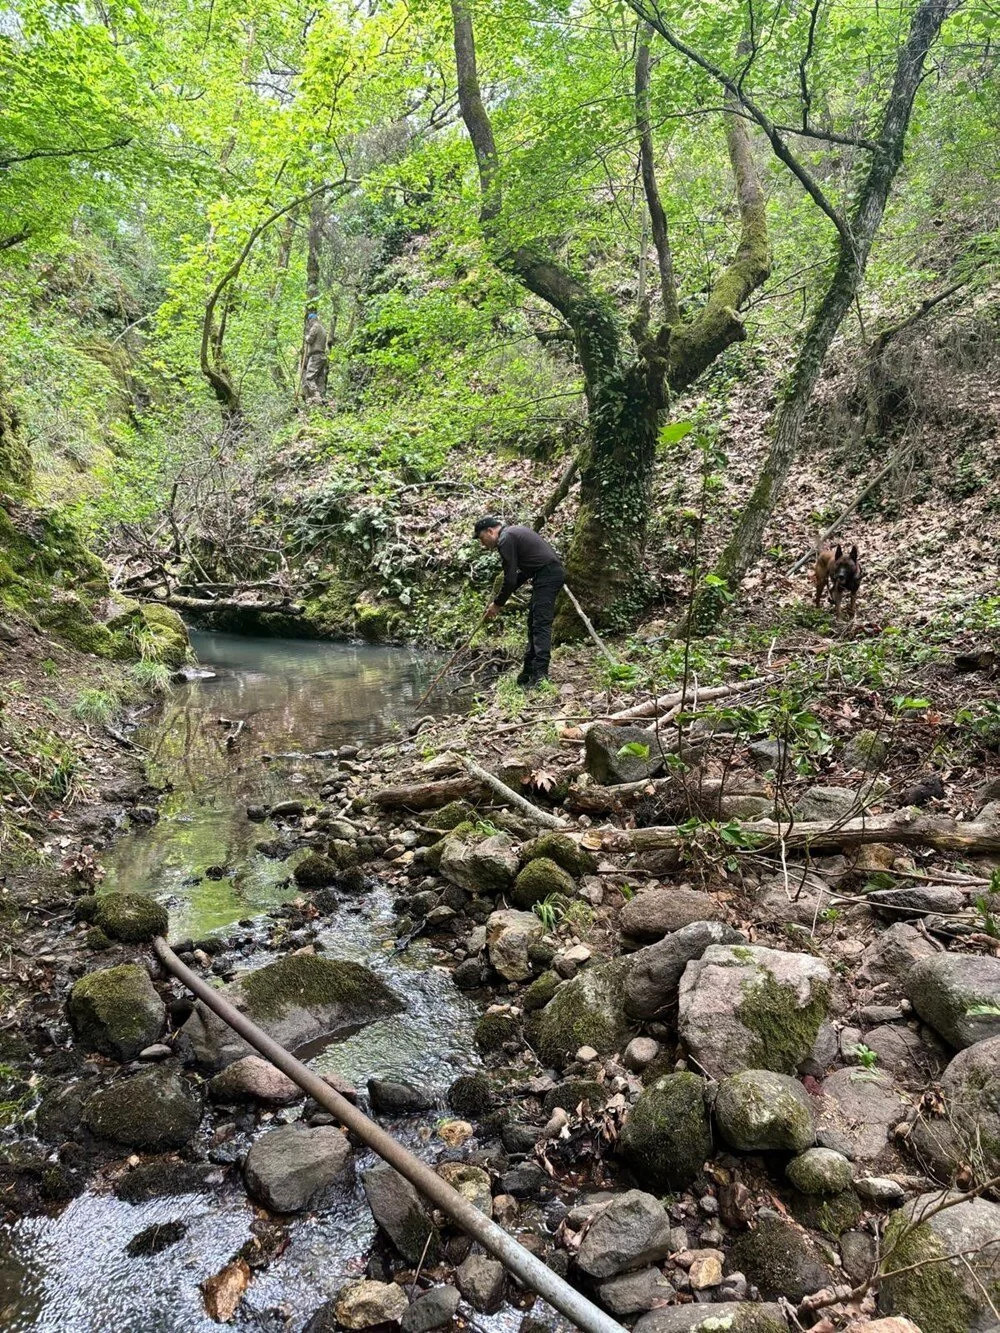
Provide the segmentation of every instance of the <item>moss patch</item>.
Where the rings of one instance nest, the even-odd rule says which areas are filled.
[[[610,1054],[623,1048],[632,1032],[624,1010],[625,984],[630,965],[621,960],[614,960],[585,971],[561,987],[533,1022],[532,1029],[537,1051],[545,1064],[562,1067],[581,1046],[591,1046],[601,1054]]]
[[[527,910],[551,895],[557,894],[567,898],[575,895],[576,887],[572,877],[552,859],[540,857],[529,861],[517,875],[511,893],[511,900],[516,907]]]
[[[829,990],[824,984],[814,983],[809,1002],[802,1007],[793,988],[781,985],[770,973],[763,971],[742,984],[742,999],[736,1010],[737,1019],[754,1035],[746,1058],[750,1067],[792,1074],[813,1047],[820,1025],[826,1016]]]
[[[539,858],[545,858],[554,862],[570,875],[578,878],[596,872],[597,860],[591,853],[581,846],[571,837],[563,833],[551,832],[542,835],[527,844],[523,850],[525,860],[530,861]]]
[[[448,803],[427,817],[427,826],[433,829],[445,831],[450,831],[462,824],[468,824],[471,829],[476,816],[473,807],[463,800],[456,800]]]
[[[563,979],[553,971],[549,970],[543,973],[528,986],[521,998],[521,1006],[525,1012],[533,1012],[544,1008],[550,1001],[561,984]]]
[[[791,1193],[790,1209],[795,1218],[807,1227],[820,1231],[832,1238],[838,1238],[842,1233],[855,1227],[859,1224],[863,1212],[859,1199],[852,1189],[846,1189],[838,1194],[824,1196],[813,1194],[804,1194],[796,1190]]]
[[[67,1006],[70,1019],[78,1038],[89,1048],[122,1060],[132,1059],[146,1046],[156,1041],[163,1029],[165,1010],[145,970],[137,964],[126,964],[90,973],[78,980],[71,990]]]
[[[923,1333],[966,1333],[974,1324],[977,1308],[966,1292],[960,1279],[949,1263],[940,1261],[945,1253],[927,1223],[903,1235],[910,1222],[904,1212],[896,1212],[890,1219],[886,1229],[884,1250],[889,1256],[880,1288],[879,1307],[886,1313],[905,1314],[918,1324]]]
[[[475,1118],[482,1116],[492,1108],[494,1101],[490,1080],[484,1074],[462,1075],[453,1082],[448,1091],[448,1104],[458,1115]]]
[[[339,876],[339,867],[333,860],[326,856],[313,852],[308,852],[293,870],[293,876],[296,882],[303,887],[316,888],[334,884]]]
[[[476,1026],[475,1035],[475,1042],[480,1051],[486,1054],[500,1051],[507,1042],[520,1042],[521,1030],[519,1020],[509,1013],[487,1013],[482,1016]]]
[[[175,1072],[166,1066],[118,1082],[92,1096],[87,1103],[84,1112],[84,1121],[96,1136],[125,1146],[154,1149],[184,1146],[197,1130],[201,1116],[201,1101],[192,1088]]]
[[[401,1007],[394,993],[361,964],[346,960],[332,960],[310,955],[291,955],[238,978],[238,987],[251,1017],[262,1019],[278,1017],[294,1007],[313,1009],[336,1005],[356,1005],[361,1011],[383,1006],[386,1012],[395,1012]]]

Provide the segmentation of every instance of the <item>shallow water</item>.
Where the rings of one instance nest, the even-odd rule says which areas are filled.
[[[193,636],[200,662],[217,676],[176,688],[161,719],[136,738],[150,750],[154,776],[173,785],[156,824],[126,833],[109,856],[104,886],[146,891],[170,907],[172,938],[199,936],[260,912],[293,895],[287,862],[268,860],[254,844],[273,835],[272,825],[249,822],[245,807],[295,796],[312,770],[308,761],[261,758],[386,740],[400,733],[429,678],[434,663],[405,650],[209,635]],[[0,1232],[0,1328],[43,1333],[186,1333],[219,1328],[205,1316],[198,1284],[219,1270],[248,1238],[255,1211],[236,1184],[217,1194],[173,1196],[134,1206],[117,1200],[98,1183],[55,1216],[25,1219]],[[440,1100],[457,1073],[476,1064],[472,1036],[477,1010],[453,985],[430,945],[418,941],[402,954],[395,951],[389,892],[377,888],[360,899],[346,899],[321,934],[328,956],[358,959],[374,969],[406,1001],[406,1010],[330,1045],[309,1063],[322,1072],[335,1070],[363,1086],[370,1076],[407,1077]],[[316,1215],[293,1222],[288,1249],[251,1283],[232,1328],[299,1331],[315,1308],[362,1271],[375,1227],[357,1184]],[[153,1223],[177,1219],[190,1228],[182,1240],[154,1257],[130,1258],[124,1249],[130,1239]],[[398,1134],[423,1155],[435,1146],[413,1121]],[[247,722],[236,748],[227,750],[219,717]],[[476,1322],[495,1330],[516,1326],[514,1312]],[[212,865],[227,868],[223,879],[204,877]],[[274,957],[262,952],[246,963],[259,966]],[[317,761],[313,776],[320,777],[330,765]],[[359,1155],[359,1170],[374,1160]],[[433,1128],[436,1112],[421,1122]]]

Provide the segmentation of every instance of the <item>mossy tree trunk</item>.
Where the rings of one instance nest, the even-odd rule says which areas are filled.
[[[640,42],[636,65],[636,128],[659,268],[663,318],[657,330],[651,329],[648,304],[640,308],[627,331],[617,314],[587,284],[551,256],[532,246],[508,247],[504,242],[499,158],[491,122],[480,92],[472,20],[465,0],[451,0],[460,110],[475,152],[481,191],[480,221],[495,262],[562,315],[571,332],[582,372],[588,409],[589,440],[582,459],[580,505],[567,559],[567,578],[596,625],[617,628],[639,611],[644,597],[643,558],[657,435],[670,393],[687,387],[729,346],[746,335],[737,311],[769,272],[765,204],[745,120],[735,115],[727,116],[726,133],[741,221],[741,239],[732,263],[720,276],[700,311],[686,323],[679,322],[666,220],[657,192],[647,109],[649,49]],[[556,631],[565,638],[582,630],[568,609],[559,618]]]
[[[31,481],[32,467],[30,452],[24,440],[17,412],[0,385],[0,494],[20,494],[27,489]]]

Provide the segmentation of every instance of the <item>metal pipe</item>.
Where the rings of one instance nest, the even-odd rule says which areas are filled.
[[[429,1200],[501,1262],[514,1276],[587,1333],[626,1333],[623,1327],[559,1276],[392,1137],[258,1027],[190,969],[177,956],[162,937],[156,937],[153,947],[162,964],[246,1041],[369,1146],[379,1156],[413,1184]]]

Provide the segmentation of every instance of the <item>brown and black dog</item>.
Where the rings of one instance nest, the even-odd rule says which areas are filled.
[[[848,555],[844,553],[842,546],[838,544],[835,550],[826,549],[820,551],[814,569],[815,591],[815,606],[820,607],[823,590],[829,585],[829,594],[835,609],[835,617],[839,620],[841,605],[845,594],[849,597],[848,618],[854,618],[857,595],[862,576],[857,545],[852,546]]]

